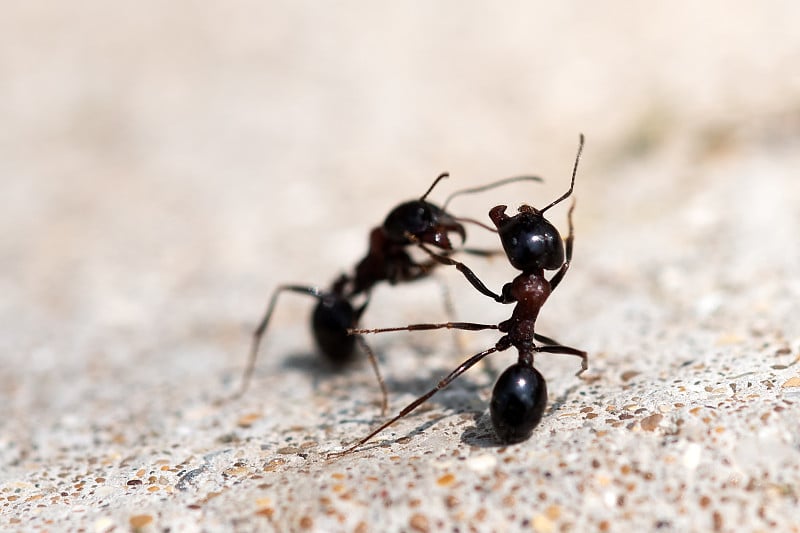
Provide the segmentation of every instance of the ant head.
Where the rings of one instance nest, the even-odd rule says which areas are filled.
[[[490,210],[489,217],[497,228],[503,247],[512,266],[524,272],[543,270],[555,270],[561,267],[565,258],[564,243],[557,229],[543,216],[546,211],[570,196],[573,192],[577,168],[584,142],[584,136],[581,134],[572,174],[571,184],[568,191],[541,210],[524,204],[518,208],[518,214],[511,217],[505,214],[507,206],[499,205]]]
[[[419,200],[413,200],[400,204],[391,211],[383,223],[383,230],[388,239],[397,244],[403,245],[412,244],[413,241],[409,239],[408,234],[413,235],[417,242],[432,245],[444,250],[453,250],[448,233],[453,232],[458,233],[463,244],[466,237],[465,228],[454,218],[441,208],[424,200],[441,179],[450,177],[446,172],[439,175]]]
[[[511,217],[504,213],[508,206],[500,205],[495,207],[490,211],[489,216],[497,228],[503,247],[512,266],[520,271],[553,270],[560,268],[564,261],[565,255],[563,241],[557,229],[545,218],[541,212],[527,205],[520,206],[519,213]]]
[[[384,233],[392,241],[398,244],[411,244],[407,234],[413,235],[419,242],[432,245],[445,250],[453,250],[448,234],[453,231],[460,236],[462,243],[465,239],[465,228],[442,209],[435,205],[421,200],[412,200],[399,205],[390,212],[383,224]]]

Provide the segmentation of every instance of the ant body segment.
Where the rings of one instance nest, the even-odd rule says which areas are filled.
[[[498,324],[482,324],[466,322],[451,322],[435,324],[414,324],[402,327],[373,329],[349,329],[352,335],[393,331],[416,331],[448,328],[474,331],[493,329],[504,334],[494,346],[471,357],[438,382],[435,387],[412,402],[397,415],[345,450],[330,455],[335,456],[344,455],[356,450],[382,431],[410,413],[477,363],[489,355],[513,347],[518,350],[518,360],[501,374],[494,387],[490,404],[490,415],[494,431],[502,443],[516,443],[527,439],[542,418],[547,403],[547,391],[545,379],[533,365],[535,353],[554,353],[571,355],[581,358],[581,368],[575,375],[579,376],[588,369],[588,354],[584,351],[563,345],[552,339],[535,333],[534,328],[539,311],[551,293],[560,284],[569,268],[573,253],[574,230],[572,220],[574,201],[568,212],[569,233],[566,239],[562,239],[558,231],[543,215],[546,211],[572,195],[578,165],[585,138],[581,135],[568,191],[541,210],[524,204],[519,207],[517,214],[510,216],[505,213],[507,206],[499,205],[490,210],[489,217],[496,227],[507,257],[512,266],[521,272],[510,282],[504,285],[500,294],[494,293],[465,265],[445,255],[436,253],[423,243],[418,244],[433,260],[443,264],[455,266],[478,291],[500,303],[515,305],[510,318]],[[555,274],[548,280],[545,276],[545,270],[556,270]]]
[[[376,357],[361,335],[349,335],[349,329],[356,327],[369,302],[371,289],[382,280],[392,285],[425,278],[447,255],[459,251],[484,256],[492,255],[499,252],[468,249],[455,250],[449,234],[456,234],[464,244],[466,232],[461,222],[473,222],[493,231],[489,226],[467,219],[458,218],[445,211],[447,204],[455,196],[466,193],[478,192],[516,181],[527,180],[542,181],[536,176],[522,176],[504,179],[479,187],[458,191],[450,195],[442,208],[425,200],[440,181],[450,175],[442,172],[419,199],[406,201],[393,208],[380,226],[374,228],[370,231],[368,252],[355,267],[351,275],[341,274],[326,291],[314,286],[288,284],[278,286],[274,291],[265,312],[253,334],[249,355],[239,391],[233,395],[233,399],[240,397],[246,392],[253,374],[260,344],[281,293],[292,292],[307,295],[318,299],[311,318],[311,329],[318,348],[336,367],[343,367],[354,359],[356,342],[366,352],[382,392],[382,413],[387,411],[387,390],[379,369]],[[411,246],[426,246],[426,253],[432,253],[431,246],[441,250],[441,254],[434,253],[435,259],[419,263],[408,253]]]

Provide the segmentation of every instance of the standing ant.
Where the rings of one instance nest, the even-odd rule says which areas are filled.
[[[382,392],[382,413],[387,411],[387,389],[378,367],[377,358],[361,335],[349,335],[349,329],[356,327],[369,302],[371,289],[382,280],[392,285],[425,278],[448,254],[458,251],[486,257],[499,252],[463,248],[456,251],[450,240],[450,232],[459,235],[462,245],[466,238],[466,232],[461,222],[472,222],[491,231],[497,231],[477,221],[456,217],[445,211],[447,204],[457,195],[484,191],[494,187],[522,180],[542,181],[536,176],[521,176],[503,179],[483,186],[457,191],[450,194],[442,208],[425,200],[440,181],[450,175],[446,172],[439,175],[419,199],[401,203],[391,210],[382,224],[370,230],[368,253],[356,266],[351,275],[341,274],[327,291],[315,286],[288,284],[277,287],[272,294],[268,307],[253,335],[247,364],[239,391],[232,398],[239,398],[246,392],[253,374],[260,344],[281,293],[288,291],[307,295],[318,299],[311,318],[312,332],[319,350],[337,367],[342,367],[354,359],[356,341],[367,354]],[[410,246],[433,246],[442,251],[442,255],[434,254],[436,258],[423,262],[416,262],[408,252]],[[357,304],[354,300],[364,298]],[[426,247],[427,254],[433,252]]]
[[[465,265],[441,254],[436,253],[422,243],[417,243],[432,259],[443,264],[455,266],[478,291],[503,304],[515,304],[511,318],[494,325],[465,322],[414,324],[402,327],[371,329],[349,329],[351,335],[397,331],[415,331],[447,328],[473,331],[493,329],[505,333],[494,346],[471,357],[438,382],[435,387],[412,402],[397,415],[342,452],[336,452],[333,456],[345,455],[359,448],[379,433],[410,413],[488,355],[514,347],[518,352],[518,361],[501,374],[494,387],[490,404],[490,416],[495,433],[502,443],[514,443],[526,440],[541,420],[547,403],[547,391],[545,379],[533,365],[535,353],[556,353],[578,356],[582,362],[578,377],[588,369],[588,354],[584,351],[563,345],[552,339],[535,333],[534,328],[539,311],[551,293],[563,280],[572,259],[574,235],[572,216],[575,205],[574,199],[568,213],[569,236],[563,241],[557,229],[543,216],[546,211],[572,195],[578,165],[584,143],[584,137],[581,133],[570,186],[567,192],[540,210],[525,204],[519,206],[516,216],[505,215],[507,205],[499,205],[489,210],[489,217],[496,227],[504,250],[511,265],[522,272],[503,286],[501,294],[494,293]],[[544,274],[544,270],[557,270],[549,281]],[[537,346],[534,340],[545,344]]]

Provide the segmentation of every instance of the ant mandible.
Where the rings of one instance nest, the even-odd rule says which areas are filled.
[[[555,227],[543,216],[546,211],[572,195],[578,165],[585,138],[581,133],[570,186],[567,192],[540,210],[525,204],[519,206],[516,216],[505,215],[507,205],[499,205],[489,210],[489,217],[496,227],[504,250],[511,265],[522,272],[503,286],[501,294],[494,293],[464,264],[430,250],[423,242],[418,245],[438,262],[456,267],[478,291],[500,303],[515,304],[511,317],[507,320],[495,325],[464,322],[451,322],[435,324],[414,324],[402,327],[371,329],[349,329],[353,335],[394,331],[414,331],[440,329],[482,330],[495,329],[504,334],[494,346],[471,357],[438,382],[435,387],[408,405],[396,416],[344,451],[330,454],[334,456],[345,455],[359,448],[379,433],[410,413],[488,355],[514,347],[518,352],[518,361],[501,374],[494,387],[490,404],[490,416],[495,433],[502,443],[516,443],[527,439],[542,418],[547,402],[546,380],[533,364],[535,353],[554,353],[572,355],[581,358],[581,368],[575,375],[579,376],[588,369],[588,356],[585,351],[562,345],[554,340],[535,333],[534,328],[539,311],[553,290],[560,284],[569,268],[573,253],[574,232],[572,218],[574,200],[568,212],[569,234],[564,241]],[[544,270],[557,270],[549,281],[544,274]],[[544,344],[536,346],[534,339]]]
[[[253,334],[249,355],[239,391],[231,399],[239,398],[246,392],[253,374],[260,345],[281,293],[290,292],[304,294],[318,299],[311,318],[313,336],[320,351],[337,367],[343,367],[354,358],[356,341],[366,353],[382,392],[382,413],[386,413],[388,393],[374,354],[361,335],[350,336],[347,329],[356,327],[369,302],[371,289],[379,282],[385,281],[392,285],[417,280],[428,276],[431,270],[441,263],[441,258],[456,251],[450,240],[450,233],[460,236],[462,246],[466,238],[466,232],[461,222],[471,222],[490,230],[495,230],[477,221],[456,217],[445,211],[447,204],[457,195],[478,192],[517,181],[526,180],[542,181],[536,176],[519,176],[496,181],[490,184],[451,193],[442,208],[425,200],[441,180],[448,177],[449,173],[441,173],[419,199],[403,202],[391,210],[382,224],[370,230],[368,253],[356,266],[351,275],[341,274],[327,291],[315,286],[288,284],[277,287],[272,294],[266,311]],[[409,246],[434,246],[445,254],[434,254],[437,258],[422,263],[415,261],[408,252]],[[463,248],[459,251],[487,257],[498,252]],[[433,252],[426,247],[427,254]]]

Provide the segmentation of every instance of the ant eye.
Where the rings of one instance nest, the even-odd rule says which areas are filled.
[[[557,229],[539,213],[521,212],[500,224],[498,228],[504,249],[511,264],[519,270],[526,271],[545,269],[552,270],[560,268],[564,261],[564,244]]]

